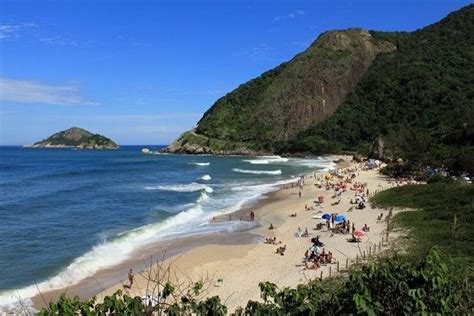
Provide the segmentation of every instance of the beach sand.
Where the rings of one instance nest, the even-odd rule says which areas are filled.
[[[261,236],[260,242],[251,244],[208,244],[193,248],[171,257],[161,263],[147,268],[145,273],[135,272],[135,279],[131,290],[123,286],[128,283],[126,272],[122,281],[111,286],[97,295],[99,300],[119,289],[125,289],[130,295],[144,297],[152,292],[147,272],[154,271],[170,267],[172,276],[171,280],[183,285],[201,280],[206,280],[206,296],[219,295],[228,307],[230,312],[239,306],[245,306],[248,300],[260,300],[259,282],[268,281],[275,283],[281,288],[294,286],[322,276],[328,278],[330,268],[332,276],[337,273],[337,264],[329,264],[317,270],[304,270],[304,253],[311,245],[310,238],[317,235],[325,245],[326,252],[331,250],[342,271],[348,263],[354,263],[357,257],[362,257],[365,251],[368,256],[369,248],[380,243],[386,232],[386,221],[377,221],[378,214],[382,213],[386,216],[389,211],[370,207],[369,203],[364,210],[357,210],[350,202],[356,191],[348,190],[342,194],[341,202],[337,205],[330,205],[337,200],[332,198],[334,190],[319,189],[314,185],[316,178],[306,177],[301,199],[298,194],[300,188],[283,188],[277,192],[271,193],[266,201],[254,209],[256,220],[260,225],[249,232]],[[312,230],[320,220],[311,218],[316,214],[320,215],[324,213],[334,213],[345,214],[350,221],[355,223],[356,230],[360,230],[365,223],[370,227],[370,231],[358,243],[348,242],[352,235],[332,234],[324,227],[320,230]],[[393,186],[375,170],[361,170],[354,181],[367,184],[370,194]],[[277,246],[263,243],[264,237],[275,237],[287,246],[284,257],[275,253]],[[313,201],[320,195],[325,196],[325,202],[311,211],[305,211],[305,205],[313,205]],[[307,227],[311,235],[309,238],[299,238],[294,236],[299,226],[303,230]],[[297,217],[289,217],[293,212],[297,212]],[[268,229],[271,223],[274,227],[273,231]],[[352,207],[353,211],[347,211]]]

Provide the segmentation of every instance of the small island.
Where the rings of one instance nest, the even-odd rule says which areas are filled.
[[[43,140],[30,145],[26,145],[25,147],[43,148],[68,148],[91,149],[118,149],[119,146],[112,140],[100,134],[95,134],[81,128],[73,127],[66,130],[56,133],[49,137]]]

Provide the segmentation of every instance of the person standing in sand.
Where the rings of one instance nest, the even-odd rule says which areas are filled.
[[[134,278],[133,270],[131,269],[130,268],[128,275],[129,283],[130,283],[129,287],[131,288],[133,284]]]
[[[251,221],[254,221],[255,215],[256,214],[252,211],[250,211],[250,217]]]

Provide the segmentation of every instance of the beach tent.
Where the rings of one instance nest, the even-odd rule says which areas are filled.
[[[338,215],[335,217],[335,221],[337,222],[341,222],[345,220],[346,216],[341,214],[342,215]]]
[[[321,218],[327,220],[329,220],[331,217],[331,215],[327,213],[323,214]]]

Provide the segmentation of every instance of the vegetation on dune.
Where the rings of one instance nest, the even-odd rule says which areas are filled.
[[[343,150],[356,150],[367,153],[371,142],[378,136],[382,136],[393,155],[426,164],[442,165],[453,168],[474,171],[474,46],[474,4],[450,15],[442,21],[412,33],[371,32],[375,38],[393,42],[398,47],[395,52],[379,55],[365,77],[332,116],[323,122],[299,134],[296,140],[280,144],[279,152],[307,152],[318,153],[337,152]]]
[[[407,228],[409,240],[411,240],[409,254],[423,256],[434,246],[438,246],[454,260],[460,262],[460,267],[468,268],[472,279],[474,275],[474,233],[472,226],[474,219],[474,185],[460,182],[440,177],[433,177],[433,182],[429,184],[398,187],[378,193],[372,200],[379,206],[417,209],[417,211],[402,212],[395,217],[395,223],[400,227]]]

